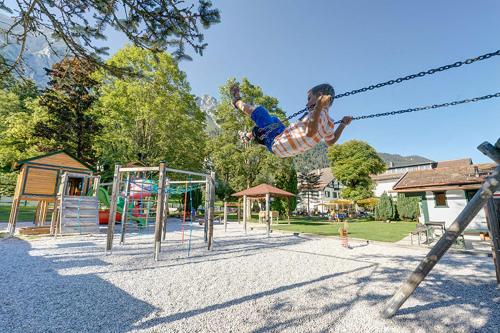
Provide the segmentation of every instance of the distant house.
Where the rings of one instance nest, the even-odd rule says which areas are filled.
[[[402,193],[408,196],[417,196],[421,198],[420,205],[421,213],[419,219],[422,223],[431,221],[442,222],[449,226],[463,209],[468,202],[481,186],[487,176],[492,172],[495,167],[494,163],[484,164],[473,164],[471,159],[461,159],[434,163],[432,168],[428,169],[409,171],[403,174],[389,192],[394,194]],[[469,226],[469,229],[487,229],[485,213],[482,209]]]
[[[432,169],[436,164],[436,162],[428,162],[408,165],[398,166],[394,166],[391,162],[385,172],[381,174],[370,176],[375,183],[374,196],[379,197],[385,192],[393,196],[394,196],[398,193],[392,192],[393,187],[406,173],[411,171],[428,170]]]
[[[310,172],[315,173],[321,175],[318,187],[316,191],[310,192],[309,197],[310,195],[309,203],[311,211],[317,210],[319,212],[326,212],[327,208],[322,205],[330,201],[335,199],[340,198],[340,194],[342,186],[334,177],[331,171],[331,168],[325,168],[321,169],[317,169]],[[301,190],[299,188],[297,211],[307,211],[307,194],[299,191]]]

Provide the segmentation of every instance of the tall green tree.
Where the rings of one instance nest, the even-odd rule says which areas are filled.
[[[209,144],[210,162],[220,181],[226,184],[226,194],[263,183],[267,183],[292,191],[296,190],[296,178],[290,175],[296,172],[291,159],[280,159],[271,153],[263,146],[255,144],[242,144],[238,137],[238,131],[250,131],[255,125],[251,119],[232,106],[228,88],[236,81],[230,78],[220,89],[221,100],[215,112],[216,121],[220,125],[221,129],[215,137],[211,138]],[[278,100],[273,97],[266,95],[260,87],[253,84],[247,79],[242,79],[240,86],[243,101],[256,105],[262,105],[268,109],[270,113],[282,119],[286,118],[285,114],[278,106]],[[281,200],[275,200],[275,205],[284,206]],[[282,211],[287,209],[282,207]]]
[[[368,198],[373,196],[373,189],[374,185],[370,177],[373,174],[378,174],[384,171],[386,167],[383,161],[377,154],[374,148],[364,141],[352,140],[341,144],[331,146],[328,151],[328,155],[332,172],[336,179],[345,186],[342,191],[342,196],[349,199],[358,200]]]
[[[399,193],[397,197],[396,206],[398,215],[401,220],[408,221],[416,221],[420,213],[419,204],[421,198],[414,196],[407,196],[403,193]]]
[[[5,12],[12,18],[0,27],[0,35],[5,35],[6,40],[14,40],[21,45],[15,59],[10,59],[8,66],[22,73],[23,54],[29,36],[33,34],[43,36],[52,49],[59,43],[64,43],[67,47],[67,52],[80,59],[117,72],[126,67],[116,67],[114,63],[103,62],[100,56],[108,54],[108,47],[103,46],[102,40],[106,40],[105,31],[110,28],[122,32],[127,39],[137,47],[157,53],[169,51],[178,59],[191,59],[186,53],[186,45],[201,55],[207,45],[201,28],[207,28],[220,21],[220,12],[212,7],[212,2],[205,0],[192,1],[176,0],[165,1],[147,0],[97,1],[79,0],[69,1],[35,0],[17,1],[9,3],[2,0],[0,4],[0,13]]]
[[[91,76],[96,69],[94,64],[74,58],[67,58],[52,66],[47,72],[50,79],[48,87],[40,97],[38,101],[39,105],[47,110],[49,120],[35,124],[36,137],[52,139],[58,148],[65,149],[72,153],[77,157],[92,164],[95,160],[94,152],[92,146],[94,138],[99,132],[100,127],[95,116],[90,112],[96,97],[97,81]]]
[[[391,196],[390,196],[385,192],[384,191],[380,198],[379,202],[375,208],[375,218],[379,220],[391,220],[395,219],[396,215],[396,207],[393,201]]]
[[[94,109],[94,114],[102,130],[102,134],[95,138],[94,146],[102,168],[109,173],[114,164],[138,161],[146,165],[156,165],[163,159],[169,167],[191,170],[202,170],[205,156],[206,135],[204,131],[205,125],[205,117],[196,104],[194,96],[190,92],[190,87],[185,74],[179,68],[173,57],[166,53],[157,54],[132,46],[126,46],[109,59],[109,64],[115,66],[128,65],[139,77],[116,78],[105,71],[99,71],[95,76],[100,85],[99,98]]]
[[[298,176],[299,191],[306,195],[307,203],[307,211],[310,215],[310,199],[313,193],[317,192],[319,190],[320,180],[322,174],[314,172],[300,172]]]
[[[47,138],[37,139],[34,134],[34,127],[37,121],[47,116],[37,108],[36,98],[38,91],[32,81],[17,80],[13,77],[0,77],[0,195],[12,195],[15,185],[17,173],[11,171],[12,164],[18,160],[32,157],[37,155],[46,148]]]

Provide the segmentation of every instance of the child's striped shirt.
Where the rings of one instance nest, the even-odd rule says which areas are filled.
[[[318,131],[311,137],[306,136],[307,125],[309,121],[309,115],[296,123],[289,126],[279,135],[275,138],[272,146],[272,150],[274,154],[280,157],[289,157],[297,155],[306,151],[312,148],[322,140],[329,141],[333,140],[335,136],[334,133],[334,125],[328,114],[328,108],[324,108],[321,112],[318,122]]]

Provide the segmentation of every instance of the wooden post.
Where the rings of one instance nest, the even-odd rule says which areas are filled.
[[[270,237],[270,194],[268,193],[266,193],[266,219],[267,233],[267,237]]]
[[[488,226],[491,237],[492,245],[492,251],[493,259],[495,266],[496,276],[497,280],[497,284],[500,285],[500,216],[497,215],[497,210],[495,202],[495,199],[492,197],[488,200],[486,209]]]
[[[210,187],[211,185],[210,178],[207,174],[206,179],[205,201],[204,228],[204,240],[206,244],[208,241],[208,223],[209,219],[210,201],[210,194],[211,192]]]
[[[242,212],[243,216],[243,220],[245,235],[247,234],[247,212],[246,214],[247,206],[247,197],[245,194],[243,197],[243,210]]]
[[[10,235],[10,236],[14,236],[15,232],[18,214],[20,200],[19,197],[15,197],[14,196],[9,219],[8,231]]]
[[[237,216],[238,224],[240,224],[240,214],[241,202],[241,198],[238,198],[237,209]]]
[[[166,166],[164,161],[160,163],[159,171],[158,194],[156,212],[155,230],[154,245],[154,257],[155,261],[159,261],[159,254],[161,250],[162,225],[164,216],[163,217],[164,212],[165,194],[165,185],[166,179],[165,175],[166,171]]]
[[[108,224],[107,236],[106,253],[111,253],[113,244],[114,232],[114,228],[116,220],[116,211],[117,199],[119,195],[120,187],[120,165],[116,165],[114,172],[112,189],[112,193],[110,205],[110,210]]]
[[[224,211],[223,215],[224,221],[224,227],[226,233],[227,231],[227,223],[228,215],[227,206],[227,202],[224,202]]]
[[[291,209],[290,197],[288,197],[287,214],[288,223],[290,226],[290,219],[291,211],[290,207]]]
[[[43,225],[44,227],[47,216],[48,202],[44,200],[44,201],[41,202],[41,208],[40,221],[39,222],[42,227]]]
[[[208,250],[211,250],[213,242],[213,227],[214,221],[215,199],[215,172],[211,172],[210,177],[210,192],[209,209],[209,213],[208,220],[209,218],[208,228],[209,226],[208,233]]]
[[[130,177],[130,172],[127,172],[127,174],[124,193],[124,203],[123,208],[121,214],[121,229],[120,240],[119,244],[122,245],[124,244],[128,219],[128,211],[129,199]]]
[[[68,176],[67,172],[63,172],[65,173],[62,175],[58,194],[56,199],[59,204],[58,215],[54,228],[54,236],[56,239],[58,232],[62,235],[62,226],[61,226],[63,218],[64,210],[63,212],[64,196],[65,198],[68,182]]]
[[[381,313],[384,318],[389,318],[393,316],[425,278],[440,259],[463,232],[464,230],[492,196],[494,192],[500,189],[500,166],[497,166],[492,175],[487,178],[481,188],[473,197],[435,245],[399,289],[387,303]]]

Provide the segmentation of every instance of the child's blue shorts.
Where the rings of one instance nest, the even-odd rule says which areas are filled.
[[[255,122],[256,126],[264,130],[263,141],[268,150],[272,152],[272,148],[273,142],[275,137],[281,134],[286,128],[279,118],[270,115],[268,110],[262,106],[258,106],[251,115],[251,119]]]

